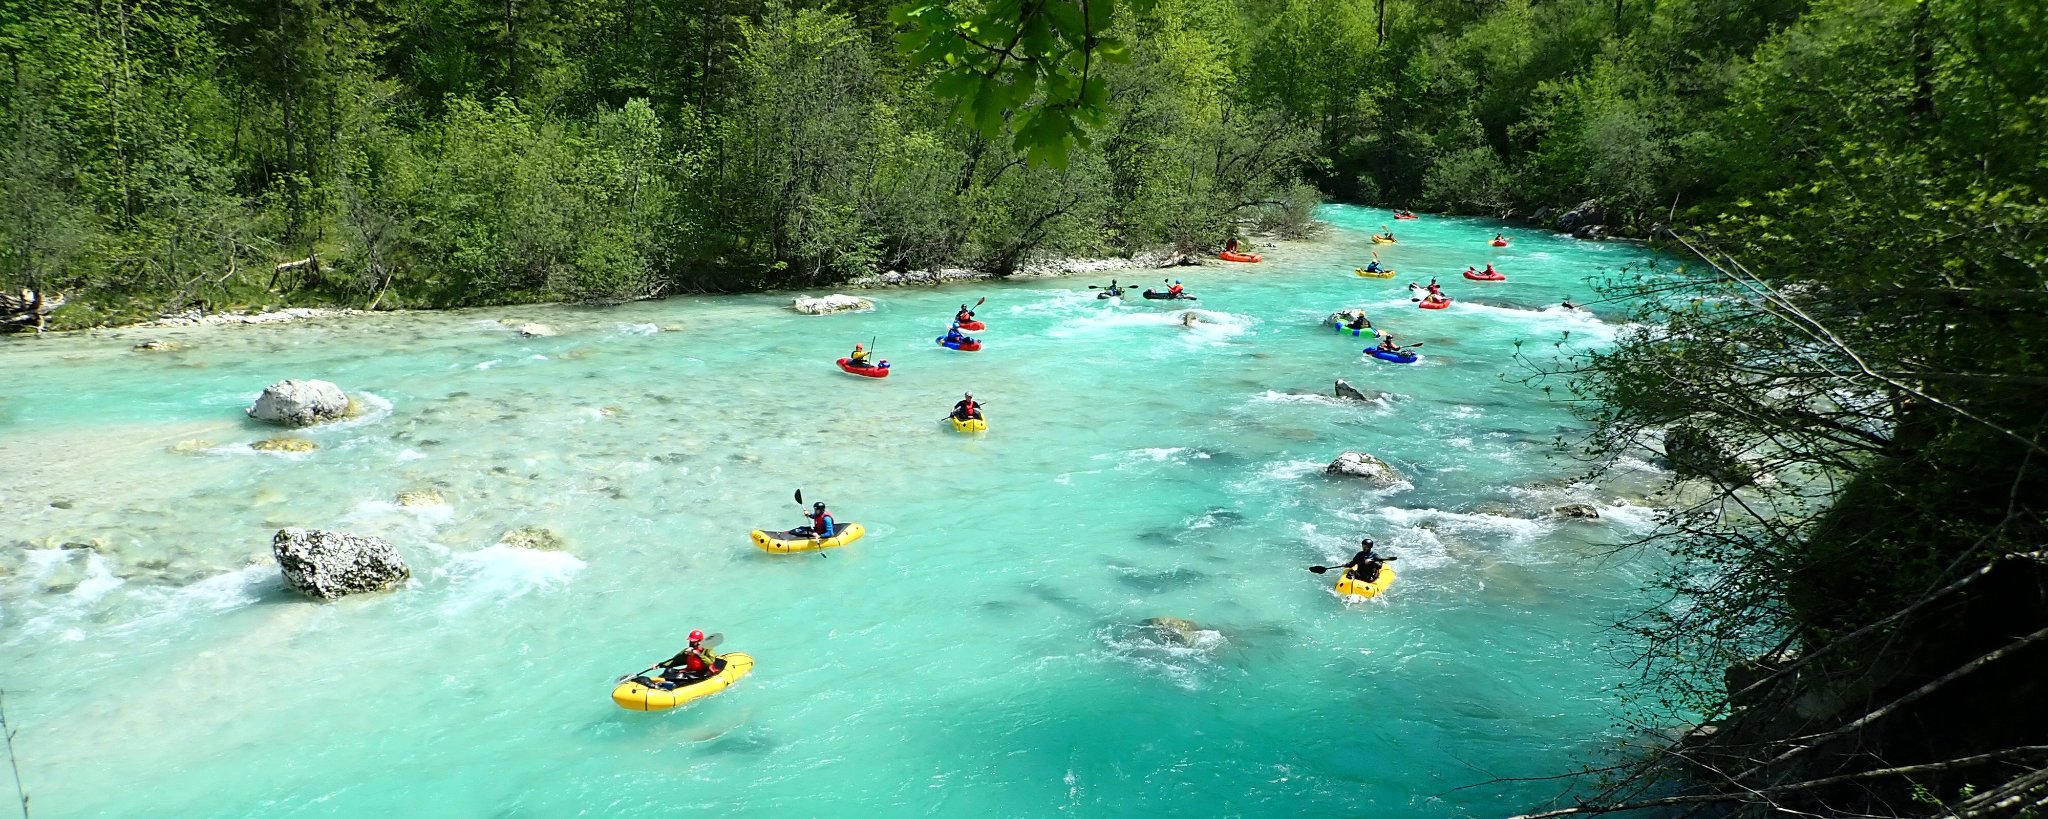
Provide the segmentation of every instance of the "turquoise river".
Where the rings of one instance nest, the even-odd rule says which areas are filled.
[[[1397,279],[1354,277],[1386,212],[1331,206],[1321,239],[1264,246],[1265,263],[1116,272],[1125,281],[1179,277],[1199,302],[1096,299],[1098,276],[864,291],[875,311],[801,317],[786,293],[669,299],[610,308],[537,307],[326,317],[285,324],[131,329],[5,340],[0,351],[0,686],[35,817],[529,817],[717,814],[738,817],[1506,816],[1557,795],[1558,782],[1474,783],[1558,773],[1632,743],[1614,688],[1628,676],[1611,623],[1652,604],[1650,558],[1610,553],[1650,525],[1648,465],[1632,479],[1577,480],[1587,467],[1556,446],[1584,433],[1557,394],[1526,383],[1532,366],[1612,342],[1624,314],[1561,308],[1601,277],[1653,260],[1643,248],[1512,229],[1512,247],[1489,248],[1495,223],[1434,217],[1395,223],[1402,243],[1380,248]],[[415,576],[393,591],[321,603],[290,593],[268,555],[271,534],[290,525],[377,535],[396,543]],[[692,627],[718,633],[759,665],[731,690],[676,711],[628,713],[607,698],[614,679],[673,653]],[[311,453],[252,452],[248,444],[280,433],[242,414],[265,385],[288,377],[336,381],[368,408],[360,417],[294,433],[320,446]],[[746,533],[797,526],[796,488],[869,528],[865,540],[819,556],[764,555]],[[1398,558],[1399,581],[1380,599],[1346,602],[1306,566],[1342,561],[1368,533]],[[1424,352],[1414,366],[1376,362],[1322,318],[1353,305]],[[958,353],[933,344],[955,306],[985,296],[986,351]],[[1389,489],[1323,474],[1346,449],[1378,454],[1407,478]],[[877,382],[838,373],[832,360],[874,338],[895,375]],[[964,436],[941,420],[964,389],[985,400],[992,431]],[[1404,285],[1436,274],[1458,302],[1445,311],[1416,310]],[[554,552],[500,545],[503,532],[545,526],[567,542]],[[1511,280],[1481,285],[1456,274],[1491,259]],[[1336,378],[1386,395],[1368,402],[1332,398]],[[1562,503],[1595,504],[1597,522],[1551,516]],[[1190,633],[1141,626],[1154,616],[1193,620]],[[511,325],[549,323],[559,335],[524,339]],[[397,494],[438,492],[443,504],[399,505]],[[178,349],[135,351],[148,338]]]

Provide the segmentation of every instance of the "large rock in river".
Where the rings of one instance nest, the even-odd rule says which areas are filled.
[[[279,531],[273,538],[272,552],[288,585],[309,596],[330,599],[352,594],[383,590],[406,580],[411,572],[391,543],[382,539],[330,531],[287,528]]]
[[[834,293],[825,297],[816,297],[800,296],[793,299],[791,307],[802,314],[815,315],[847,311],[872,310],[874,306],[873,302],[867,299]]]
[[[1339,456],[1325,469],[1328,474],[1362,478],[1380,488],[1387,488],[1403,482],[1404,478],[1388,464],[1382,460],[1369,454],[1353,451],[1346,451]]]
[[[256,420],[292,426],[306,426],[347,416],[349,409],[349,398],[337,385],[327,381],[291,379],[271,384],[247,411],[248,415]]]

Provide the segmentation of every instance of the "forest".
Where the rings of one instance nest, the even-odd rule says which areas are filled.
[[[2048,571],[2043,564],[2048,365],[2048,6],[2026,0],[986,0],[919,5],[607,0],[50,0],[0,11],[5,90],[0,96],[0,290],[67,294],[52,327],[100,326],[182,310],[313,304],[381,308],[580,301],[827,284],[876,271],[964,267],[1003,275],[1040,256],[1211,250],[1233,236],[1304,235],[1324,200],[1544,221],[1567,208],[1621,236],[1661,241],[1685,266],[1616,275],[1610,297],[1637,305],[1636,330],[1613,349],[1537,376],[1579,398],[1597,432],[1579,448],[1595,461],[1649,448],[1710,496],[1669,515],[1654,547],[1676,556],[1668,606],[1631,623],[1645,665],[1637,700],[1707,727],[1559,814],[1696,805],[1728,813],[2021,816],[2048,809],[2048,714],[2038,668],[2048,661]]]

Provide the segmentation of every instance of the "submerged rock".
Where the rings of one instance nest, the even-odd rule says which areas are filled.
[[[550,337],[558,335],[557,331],[549,325],[530,322],[521,324],[518,328],[518,333],[523,337],[531,338],[540,337]]]
[[[1386,462],[1369,454],[1353,451],[1348,451],[1341,454],[1326,468],[1326,473],[1351,477],[1363,478],[1380,488],[1388,488],[1401,482],[1405,479]]]
[[[256,420],[292,426],[304,426],[345,417],[350,409],[350,398],[336,385],[328,381],[309,380],[286,380],[270,385],[247,411],[248,415]]]
[[[527,526],[507,531],[500,538],[498,543],[509,547],[541,551],[562,551],[567,549],[566,539],[558,533],[548,528],[536,526]]]
[[[161,339],[149,339],[134,345],[133,349],[139,351],[174,351],[182,348],[179,344]]]
[[[396,495],[395,500],[401,507],[425,507],[446,505],[445,499],[439,491],[432,489],[410,489],[401,491]]]
[[[1337,379],[1335,383],[1335,396],[1339,398],[1362,401],[1374,401],[1390,397],[1391,394],[1380,390],[1366,391],[1358,389],[1343,379]]]
[[[300,438],[281,436],[255,442],[250,445],[251,449],[259,451],[300,453],[318,450],[318,445],[311,441]]]
[[[1569,519],[1599,519],[1601,516],[1596,506],[1585,503],[1569,503],[1553,507],[1552,514],[1557,517]]]
[[[317,530],[285,528],[273,537],[272,551],[287,585],[304,594],[324,599],[332,599],[351,594],[384,590],[407,579],[411,572],[391,543],[380,538]]]
[[[1169,617],[1153,617],[1142,621],[1141,626],[1163,641],[1189,647],[1195,646],[1204,630],[1199,624],[1185,619]]]
[[[206,439],[188,439],[170,446],[169,451],[176,454],[191,454],[205,451],[214,447],[214,443]]]
[[[834,294],[823,297],[798,296],[793,299],[791,306],[798,312],[809,315],[816,315],[847,311],[872,310],[875,304],[868,299],[840,294]]]

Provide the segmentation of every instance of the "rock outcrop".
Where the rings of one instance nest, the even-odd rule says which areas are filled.
[[[797,296],[793,299],[791,305],[797,312],[809,315],[818,315],[839,312],[872,310],[875,304],[868,299],[840,294],[835,294],[822,297]]]
[[[1343,379],[1335,380],[1334,395],[1339,398],[1361,401],[1375,401],[1389,397],[1389,393],[1377,390],[1370,391],[1360,390]]]
[[[520,335],[527,338],[550,337],[558,335],[557,331],[549,325],[538,323],[528,322],[520,325],[517,330]]]
[[[1140,625],[1161,641],[1187,647],[1193,647],[1200,641],[1203,628],[1195,622],[1179,618],[1169,617],[1154,617],[1143,620]]]
[[[1553,507],[1551,511],[1554,516],[1567,519],[1599,519],[1601,515],[1596,507],[1590,504],[1582,503],[1569,503]]]
[[[350,399],[336,384],[324,380],[286,380],[270,385],[247,411],[248,415],[256,420],[292,426],[304,426],[344,417],[349,413]]]
[[[1607,212],[1602,208],[1597,200],[1586,200],[1557,217],[1556,228],[1561,231],[1573,232],[1584,226],[1606,224],[1608,217]]]
[[[1325,469],[1327,474],[1361,478],[1366,480],[1379,488],[1387,488],[1403,482],[1404,478],[1386,462],[1369,454],[1353,451],[1348,451],[1341,454]]]
[[[285,528],[273,537],[272,551],[287,585],[304,594],[323,599],[331,599],[353,594],[383,590],[409,579],[410,570],[391,543],[379,538],[319,530]]]

